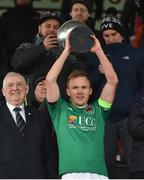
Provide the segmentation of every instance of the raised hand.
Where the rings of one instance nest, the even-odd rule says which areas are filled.
[[[94,40],[94,44],[90,50],[91,52],[96,53],[98,52],[96,51],[102,50],[101,45],[99,41],[96,37],[95,35],[91,35],[91,36]]]
[[[65,49],[69,51],[70,53],[72,50],[70,43],[69,36],[70,38],[70,32],[69,32],[66,38],[65,43]]]
[[[46,36],[43,42],[43,44],[47,50],[48,50],[54,47],[57,47],[57,39],[56,35],[54,35],[50,34]]]

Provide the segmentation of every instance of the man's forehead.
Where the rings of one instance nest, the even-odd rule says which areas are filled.
[[[88,83],[90,81],[85,77],[76,77],[69,80],[71,81],[68,81],[72,84],[77,84]]]
[[[20,76],[8,76],[6,79],[7,84],[8,83],[21,82],[25,82],[25,80]]]
[[[104,35],[117,34],[118,32],[116,30],[112,29],[108,29],[103,32]]]
[[[72,9],[78,8],[82,8],[88,10],[88,9],[84,4],[80,3],[75,3],[72,7]]]

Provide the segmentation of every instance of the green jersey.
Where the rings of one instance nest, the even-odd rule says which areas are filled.
[[[76,173],[83,172],[95,173],[107,176],[107,169],[105,164],[104,145],[104,129],[105,121],[108,115],[109,110],[104,108],[99,105],[98,100],[84,108],[80,108],[76,107],[69,103],[59,98],[58,102],[53,105],[48,104],[48,109],[50,113],[54,126],[57,136],[58,145],[59,149],[59,174],[61,175],[67,173],[78,172]]]

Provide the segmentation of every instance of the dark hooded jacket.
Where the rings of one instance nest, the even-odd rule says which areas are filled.
[[[46,78],[44,77],[46,76],[42,76],[42,75],[37,77],[33,77],[32,81],[29,83],[29,92],[27,97],[27,101],[28,105],[32,106],[38,109],[39,109],[39,108],[41,104],[42,103],[38,102],[35,96],[35,93],[34,92],[38,83]]]

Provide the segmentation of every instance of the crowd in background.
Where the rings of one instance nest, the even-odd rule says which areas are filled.
[[[104,13],[103,8],[104,1],[75,0],[71,1],[62,0],[61,14],[49,9],[42,13],[37,12],[33,7],[33,0],[15,0],[15,7],[3,13],[0,18],[0,122],[0,142],[3,147],[0,151],[0,178],[64,178],[63,175],[75,172],[89,173],[93,173],[91,166],[87,164],[88,172],[83,167],[83,161],[79,163],[76,170],[71,169],[67,169],[63,162],[67,162],[68,157],[62,157],[68,154],[65,148],[61,147],[62,141],[59,137],[64,133],[58,129],[59,123],[54,122],[55,118],[54,103],[58,101],[56,111],[58,111],[59,103],[63,104],[62,108],[66,108],[65,102],[73,101],[71,96],[67,91],[67,79],[73,71],[85,72],[90,80],[93,91],[89,95],[88,103],[92,103],[100,97],[104,100],[108,100],[102,91],[110,80],[109,86],[113,84],[113,89],[117,86],[114,99],[110,99],[104,108],[103,103],[98,105],[105,114],[105,109],[110,110],[105,125],[103,137],[104,150],[102,168],[96,167],[96,173],[105,177],[114,179],[127,178],[144,178],[144,137],[143,133],[144,111],[144,43],[144,2],[141,0],[133,0],[125,1],[122,13],[118,14],[117,10],[113,7],[108,8]],[[57,33],[59,29],[67,20],[75,20],[85,23],[92,31],[96,38],[93,37],[96,43],[92,50],[83,53],[75,52],[67,52],[66,58],[62,64],[63,66],[53,70],[53,65],[59,61],[59,57],[63,58],[62,54],[66,51],[58,46]],[[24,118],[23,130],[25,127],[25,122],[27,126],[25,138],[18,134],[18,130],[11,132],[10,128],[14,128],[15,124],[11,122],[14,118],[17,124],[19,113],[12,109],[17,106],[21,107],[23,112],[19,114]],[[108,78],[105,65],[109,59],[108,68],[113,75],[116,82],[111,83],[112,80]],[[97,20],[101,21],[100,29],[96,29]],[[112,65],[118,79],[118,85],[116,79],[115,74],[109,65]],[[104,65],[101,60],[101,56],[106,59]],[[96,2],[96,8],[93,12],[93,3]],[[59,117],[65,117],[63,110]],[[97,48],[102,49],[100,56]],[[96,163],[101,163],[101,160],[97,159]],[[68,41],[66,44],[66,50],[69,46]],[[59,99],[59,93],[64,102]],[[84,156],[83,151],[77,148]],[[91,113],[91,108],[86,110]],[[56,72],[52,77],[52,71]],[[16,93],[15,100],[12,98]],[[53,82],[57,81],[57,86]],[[112,87],[108,89],[112,92]],[[71,149],[75,148],[71,144]],[[82,77],[88,77],[83,74]],[[96,152],[95,156],[99,156]],[[107,169],[105,171],[105,163]],[[73,154],[68,155],[73,157]],[[70,108],[74,111],[73,107]]]

